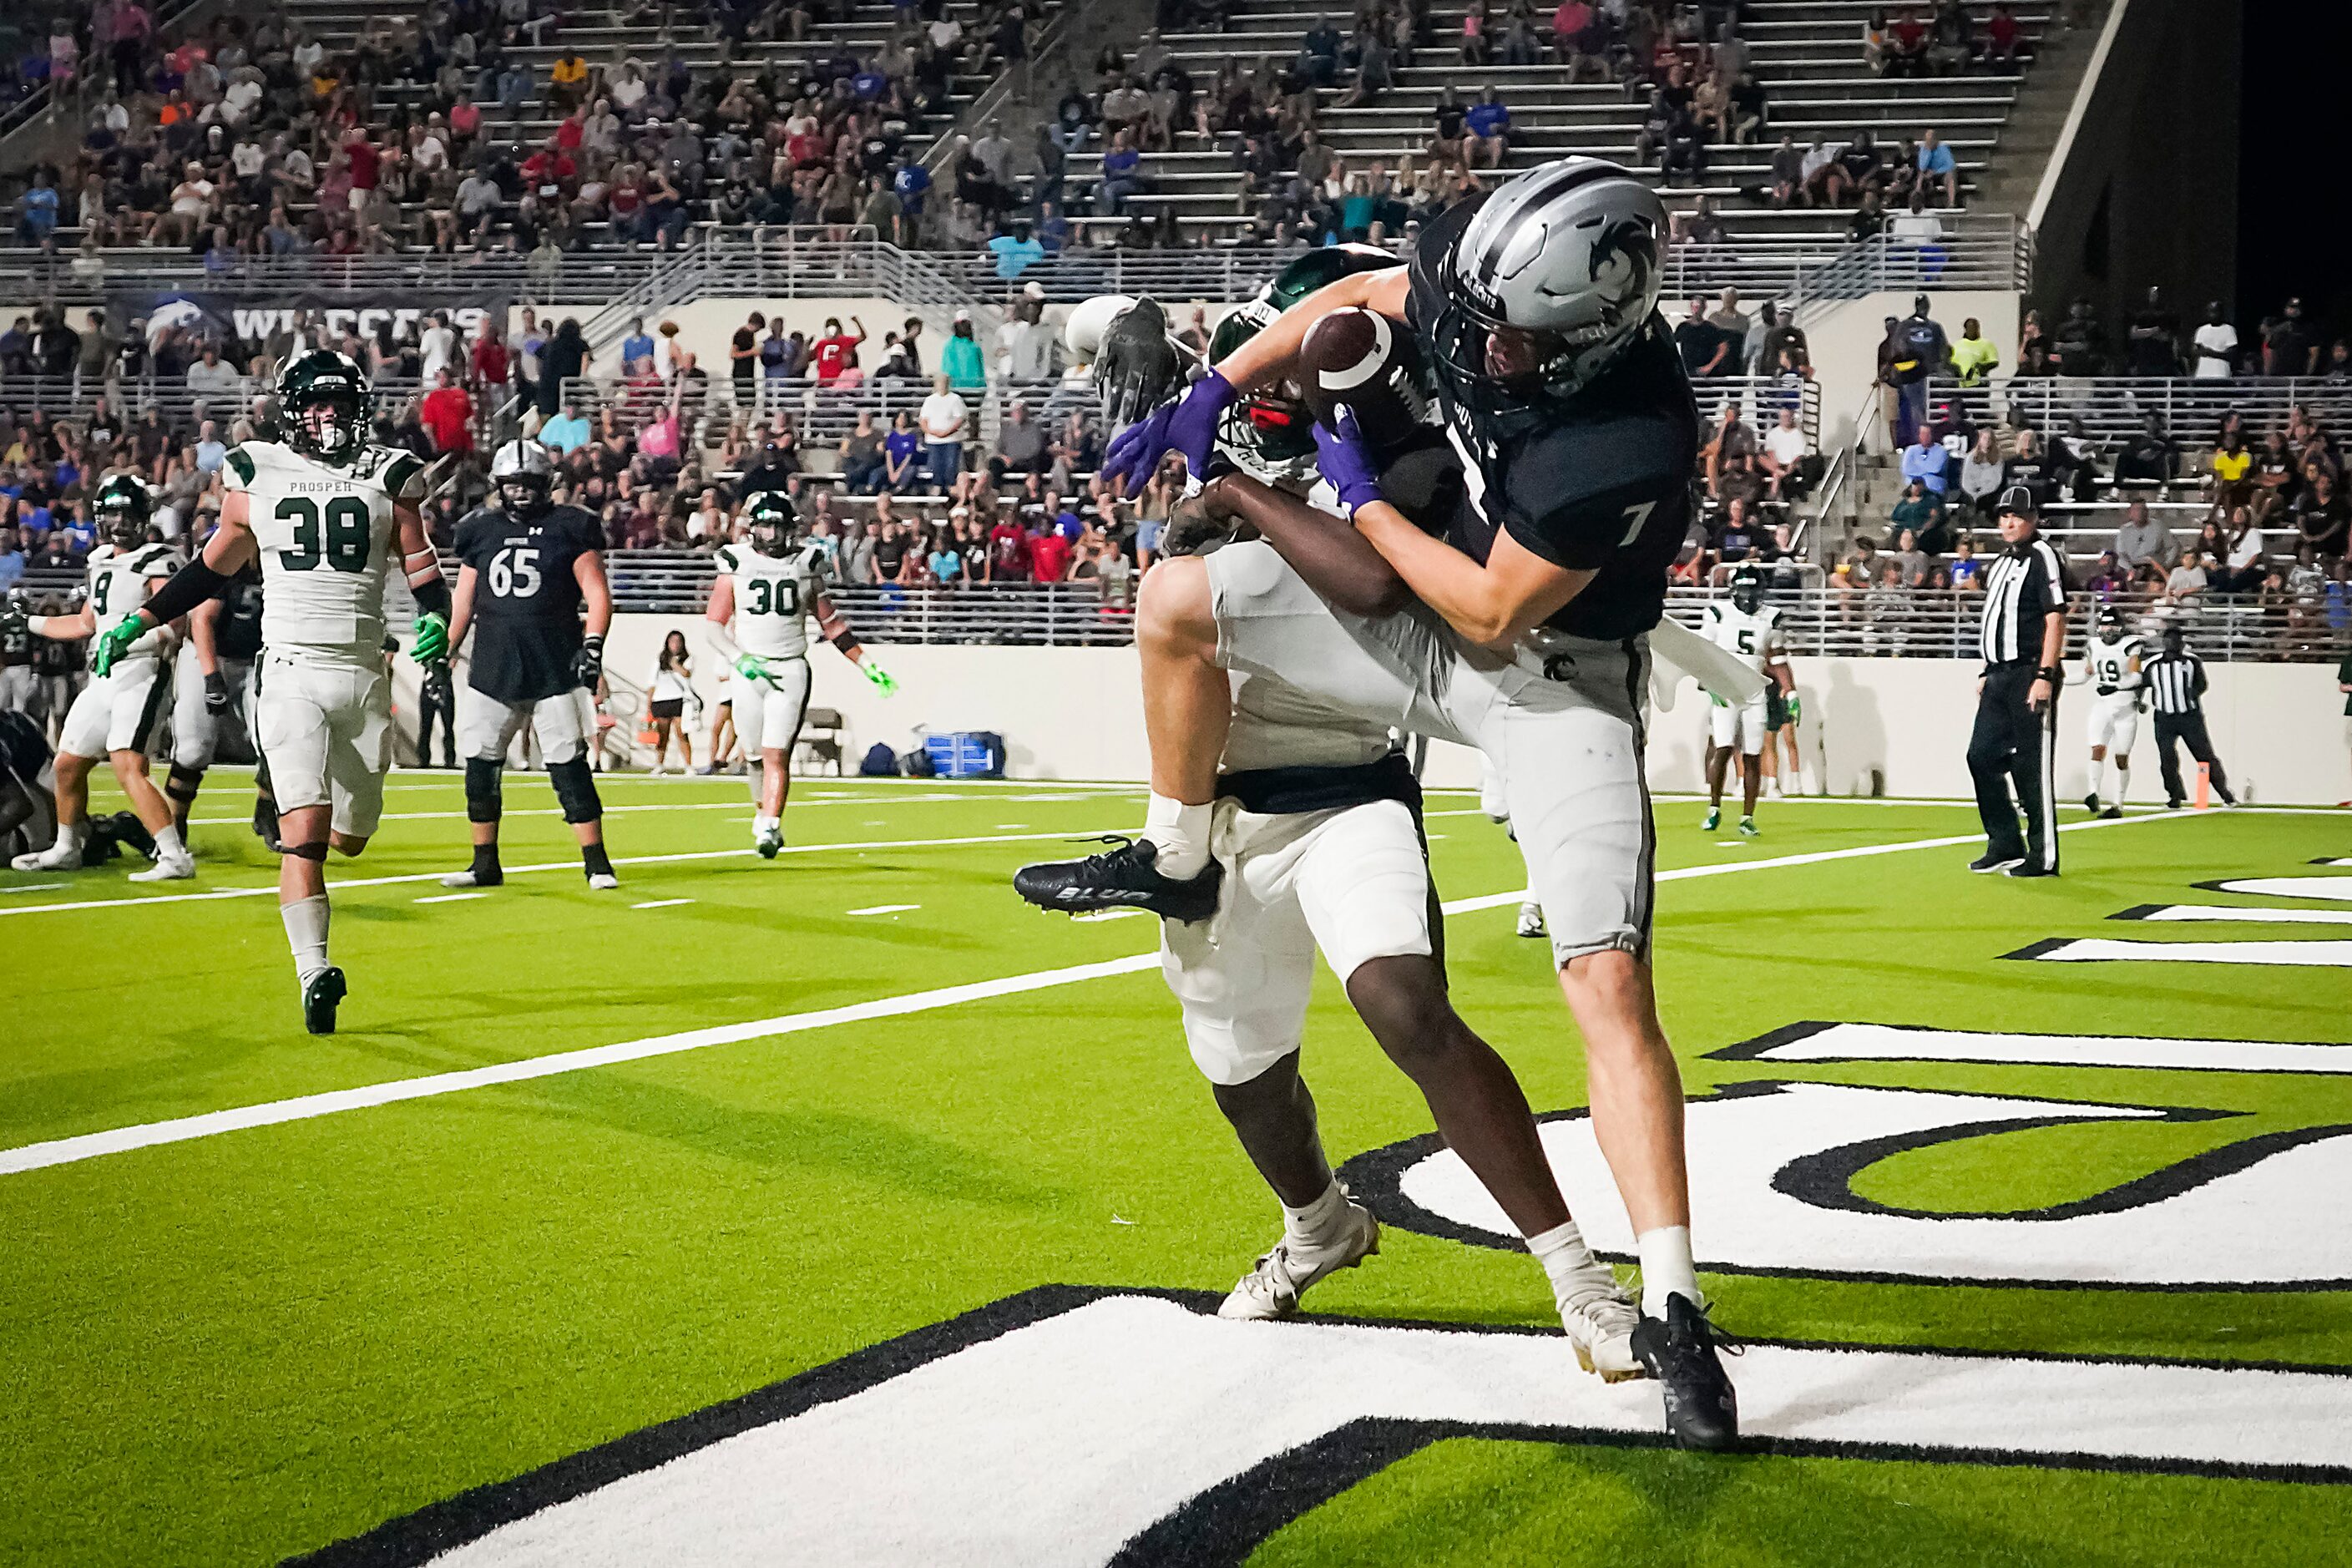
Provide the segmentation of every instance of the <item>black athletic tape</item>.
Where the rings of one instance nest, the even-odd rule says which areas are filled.
[[[838,650],[845,656],[851,654],[862,646],[853,632],[845,628],[831,639]]]
[[[186,768],[174,763],[169,769],[163,792],[169,799],[184,804],[192,804],[196,798],[206,770]]]
[[[281,846],[281,854],[322,864],[328,857],[328,846],[323,840],[298,845],[289,844]]]
[[[567,762],[551,763],[548,767],[551,783],[567,823],[576,825],[602,820],[601,800],[594,784],[593,771],[585,758],[576,758]]]
[[[467,758],[465,768],[465,790],[468,821],[474,823],[497,823],[500,818],[502,808],[501,763],[494,759]]]
[[[437,573],[423,585],[412,585],[412,595],[420,613],[438,614],[446,621],[453,613],[453,600],[446,580]]]

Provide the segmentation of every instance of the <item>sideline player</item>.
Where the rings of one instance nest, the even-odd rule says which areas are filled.
[[[1801,760],[1802,706],[1791,669],[1786,688],[1777,683],[1766,690],[1766,739],[1762,761],[1766,798],[1773,800],[1820,794],[1818,781],[1810,775]]]
[[[2085,652],[2083,679],[2092,685],[2096,695],[2089,719],[2091,791],[2084,802],[2087,810],[2104,818],[2120,817],[2128,793],[2130,755],[2136,742],[2143,696],[2142,665],[2146,656],[2144,640],[2130,630],[2122,607],[2106,603],[2096,612],[2094,637]],[[2102,795],[2105,761],[2112,756],[2116,779],[2112,795]]]
[[[734,721],[747,763],[756,757],[761,768],[752,838],[761,857],[772,859],[784,845],[781,819],[789,790],[791,756],[805,713],[811,684],[806,622],[814,615],[821,631],[885,697],[897,691],[897,683],[866,652],[824,590],[824,553],[814,540],[795,541],[796,513],[783,492],[762,489],[745,500],[740,514],[750,542],[725,545],[716,553],[717,573],[706,610],[709,640],[735,674]]]
[[[16,709],[0,709],[0,849],[13,847],[15,853],[30,853],[48,847],[55,839],[53,752],[40,725],[32,716]]]
[[[45,721],[45,703],[35,659],[35,640],[28,625],[33,612],[32,597],[23,589],[11,587],[0,605],[0,711],[16,711],[28,716],[37,726]]]
[[[1743,792],[1738,832],[1747,838],[1759,835],[1754,818],[1762,782],[1762,755],[1769,741],[1768,699],[1762,692],[1736,706],[1719,696],[1711,698],[1707,774],[1711,802],[1702,829],[1713,833],[1720,825],[1723,795],[1733,757],[1738,756]],[[1703,611],[1702,636],[1769,679],[1770,689],[1786,695],[1792,686],[1780,637],[1777,609],[1764,605],[1765,584],[1761,572],[1743,565],[1732,575],[1730,602],[1711,601]]]
[[[1103,471],[1135,487],[1172,450],[1203,476],[1219,420],[1247,392],[1291,375],[1307,330],[1335,310],[1361,307],[1407,324],[1435,360],[1450,438],[1462,458],[1466,498],[1445,538],[1427,536],[1382,496],[1380,468],[1346,417],[1317,431],[1322,469],[1360,530],[1427,608],[1374,619],[1337,615],[1288,574],[1235,581],[1207,562],[1168,561],[1145,578],[1138,626],[1153,779],[1144,836],[1125,856],[1105,856],[1102,879],[1169,894],[1207,880],[1211,805],[1232,708],[1226,669],[1276,674],[1355,713],[1479,747],[1502,767],[1511,817],[1538,882],[1563,994],[1586,1039],[1594,1129],[1632,1218],[1644,1283],[1634,1351],[1664,1387],[1667,1427],[1680,1443],[1719,1448],[1737,1441],[1737,1411],[1692,1263],[1680,1074],[1658,1017],[1649,963],[1654,842],[1641,759],[1649,633],[1661,621],[1668,566],[1685,535],[1700,434],[1689,387],[1656,310],[1663,206],[1648,184],[1602,161],[1570,157],[1526,172],[1431,226],[1409,266],[1343,278],[1297,306],[1111,443]]]
[[[143,484],[124,474],[101,483],[92,507],[102,540],[88,555],[88,602],[72,616],[33,616],[26,624],[33,635],[62,642],[94,637],[112,652],[104,668],[93,658],[91,678],[66,713],[54,762],[57,837],[46,851],[16,857],[15,869],[37,871],[70,870],[82,866],[88,832],[89,776],[99,758],[105,757],[142,827],[154,841],[154,864],[129,879],[148,882],[190,879],[196,869],[171,806],[151,780],[149,751],[171,692],[172,631],[142,613],[159,580],[169,578],[179,563],[169,546],[146,540],[152,502]]]
[[[489,479],[500,505],[478,509],[459,523],[454,546],[460,566],[447,637],[454,653],[470,627],[478,628],[458,718],[473,851],[470,868],[441,878],[447,888],[489,888],[503,884],[498,841],[502,807],[501,776],[509,749],[523,724],[530,725],[564,819],[573,827],[589,888],[604,891],[619,885],[603,839],[601,803],[589,754],[594,733],[577,694],[597,687],[613,602],[601,558],[601,527],[577,506],[551,504],[553,468],[544,447],[531,439],[501,444],[493,457]]]
[[[409,452],[370,445],[368,380],[358,363],[332,350],[308,350],[289,360],[278,381],[279,440],[250,440],[229,451],[222,470],[226,492],[218,526],[201,552],[139,614],[101,637],[92,668],[110,662],[157,617],[172,618],[218,595],[257,552],[264,579],[263,655],[256,669],[255,736],[272,779],[281,845],[279,909],[296,965],[305,1026],[311,1034],[331,1034],[348,981],[329,958],[330,913],[323,865],[329,849],[359,856],[378,826],[393,738],[383,604],[387,574],[397,553],[418,607],[412,656],[425,666],[446,658],[451,599],[420,514],[425,465]]]

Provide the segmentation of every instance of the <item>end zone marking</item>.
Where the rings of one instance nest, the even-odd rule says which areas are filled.
[[[2157,922],[2290,923],[2294,924],[2352,924],[2352,910],[2305,909],[2221,906],[2198,904],[2150,905],[2135,906],[2106,918]]]
[[[2001,956],[2006,959],[2068,963],[2111,962],[2231,963],[2280,966],[2352,967],[2352,940],[2207,942],[2155,942],[2091,937],[2087,939],[2045,939]]]

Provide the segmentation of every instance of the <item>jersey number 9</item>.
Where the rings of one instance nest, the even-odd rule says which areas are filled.
[[[499,551],[494,557],[488,572],[490,589],[496,596],[507,598],[535,598],[543,578],[538,563],[539,550],[529,547],[510,547]]]
[[[762,578],[751,578],[745,584],[745,591],[750,612],[755,615],[773,614],[790,616],[799,614],[798,584],[789,580],[778,581]]]
[[[364,502],[350,495],[331,500],[325,507],[322,542],[320,510],[308,498],[294,496],[281,500],[274,513],[278,520],[292,521],[295,549],[280,552],[281,565],[291,571],[311,571],[324,559],[337,571],[358,574],[367,568],[371,532],[369,510]]]

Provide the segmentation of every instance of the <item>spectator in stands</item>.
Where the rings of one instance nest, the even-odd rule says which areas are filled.
[[[876,429],[872,410],[860,408],[854,429],[839,444],[840,476],[845,489],[852,493],[873,493],[882,488],[882,477],[886,463],[882,434]]]
[[[1318,14],[1303,38],[1297,62],[1298,71],[1313,87],[1328,88],[1336,85],[1339,77],[1342,37],[1327,16]]]
[[[473,410],[470,397],[463,386],[457,384],[449,368],[446,365],[433,373],[434,390],[425,395],[419,410],[423,424],[433,439],[436,452],[465,454],[472,449],[471,422]]]
[[[902,409],[894,417],[892,427],[883,441],[884,466],[880,475],[880,483],[887,491],[903,494],[911,489],[918,478],[919,464],[922,459],[922,438],[910,414]]]
[[[2253,593],[2262,587],[2269,570],[2267,536],[2252,507],[2242,505],[2232,510],[2221,557],[2222,569],[2211,576],[2210,585],[2215,591],[2228,593]]]
[[[2305,319],[2303,300],[2297,297],[2287,300],[2284,315],[2268,326],[2263,334],[2263,374],[2275,377],[2305,376],[2315,374],[2320,350],[2319,340]]]
[[[2347,553],[2347,527],[2352,525],[2352,507],[2348,507],[2334,473],[2323,468],[2313,473],[2308,487],[2294,498],[2290,513],[2300,542],[2310,546],[2319,557],[2342,557]]]
[[[1481,89],[1478,101],[1465,113],[1465,166],[1475,170],[1483,155],[1489,169],[1499,169],[1508,144],[1512,119],[1508,109],[1501,102],[1496,89],[1491,85]]]
[[[1947,536],[1946,511],[1941,496],[1928,490],[1923,480],[1911,479],[1891,511],[1890,521],[1898,539],[1909,538],[1910,549],[1917,551],[1921,540],[1933,539],[1939,546]],[[1924,552],[1918,560],[1906,563],[1905,581],[1914,586],[1925,572],[1926,563]]]
[[[588,444],[591,434],[589,423],[581,413],[577,398],[565,397],[560,415],[542,423],[538,439],[561,457],[567,457]]]
[[[1916,482],[1936,498],[1943,498],[1949,489],[1953,461],[1950,452],[1936,439],[1931,426],[1921,424],[1916,427],[1916,442],[1903,450],[1900,457],[1900,472],[1906,483]]]
[[[1707,302],[1702,298],[1692,299],[1683,321],[1675,328],[1674,338],[1686,374],[1696,380],[1723,374],[1723,367],[1731,361],[1731,345],[1707,320]]]
[[[2126,330],[2127,374],[2139,377],[2168,378],[2180,374],[2178,316],[2164,307],[2159,288],[2149,288],[2143,307],[2133,315]]]
[[[1042,427],[1029,418],[1026,399],[1016,397],[1010,402],[1004,418],[1000,422],[994,453],[989,458],[988,468],[992,478],[1000,482],[1023,475],[1042,475],[1047,468],[1045,435]]]
[[[2010,4],[1994,4],[1986,25],[1985,63],[1990,70],[2013,71],[2019,65],[2022,38],[2021,30]]]
[[[1968,318],[1963,321],[1961,335],[1950,346],[1950,371],[1963,388],[1983,386],[2000,362],[1999,350],[1983,333],[1978,318]]]
[[[810,361],[816,382],[821,387],[838,382],[845,373],[858,365],[857,350],[868,336],[860,319],[854,314],[850,318],[850,325],[856,329],[854,334],[845,332],[839,317],[825,318],[824,333],[810,346]]]
[[[2193,335],[2193,376],[2200,380],[2226,379],[2234,374],[2240,342],[2238,331],[2227,319],[2221,300],[2209,301],[2205,320]]]
[[[973,324],[969,310],[959,309],[955,313],[951,332],[941,352],[941,370],[959,391],[983,391],[986,384],[984,358],[973,333]]]
[[[1957,163],[1951,149],[1941,142],[1937,131],[1930,127],[1924,132],[1916,154],[1915,175],[1918,188],[1940,194],[1943,206],[1955,209],[1960,205]]]
[[[206,342],[200,362],[188,367],[184,382],[190,393],[200,398],[236,397],[242,390],[242,378],[235,367],[224,362],[217,342]]]
[[[2141,429],[2126,440],[2116,454],[2114,478],[2119,485],[2167,485],[2176,475],[2179,456],[2178,448],[2166,433],[2161,415],[2149,413]]]
[[[950,494],[962,469],[964,447],[969,429],[970,405],[954,389],[950,375],[944,371],[934,377],[932,393],[920,406],[919,422],[925,439],[925,453],[929,477],[937,494]]]
[[[2119,567],[2128,574],[2136,574],[2151,563],[2167,571],[2179,559],[2179,548],[2170,531],[2153,520],[2147,501],[2135,500],[2126,506],[2125,519],[2116,536],[2114,552]]]
[[[2211,559],[2203,550],[2191,550],[2166,576],[2163,592],[2166,603],[2177,607],[2192,606],[2209,585],[2208,562]]]

